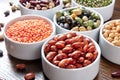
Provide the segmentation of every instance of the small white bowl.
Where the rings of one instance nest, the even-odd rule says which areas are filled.
[[[45,17],[37,15],[23,15],[25,16],[18,17],[12,20],[6,24],[4,31],[4,35],[5,43],[8,54],[9,54],[14,57],[19,59],[26,60],[33,60],[41,58],[40,57],[40,52],[42,44],[48,39],[54,35],[55,35],[56,31],[56,29],[54,23],[49,19]],[[6,35],[6,31],[7,27],[13,24],[18,21],[26,20],[30,20],[28,19],[42,19],[48,21],[51,26],[53,30],[53,31],[49,37],[45,39],[44,39],[41,41],[30,43],[23,43],[25,42],[22,43],[11,39]]]
[[[91,37],[92,38],[96,41],[98,41],[99,31],[101,27],[102,26],[104,21],[102,16],[97,12],[96,11],[91,9],[86,9],[88,10],[95,13],[99,15],[101,22],[99,26],[99,27],[96,28],[92,30],[86,31],[72,31],[75,32],[78,34],[84,34]],[[66,33],[66,32],[70,32],[71,30],[66,29],[57,24],[56,17],[56,16],[55,14],[53,20],[56,26],[57,34]],[[70,9],[75,8],[77,7],[70,7],[72,8],[67,8],[59,11],[63,12]]]
[[[21,11],[21,15],[31,14],[35,14],[39,15],[44,16],[52,20],[54,15],[56,11],[57,10],[61,10],[62,8],[62,1],[60,0],[60,4],[57,6],[53,8],[45,10],[37,10],[29,9],[25,7],[19,2],[20,9]]]
[[[85,67],[73,69],[69,69],[61,68],[53,64],[46,59],[44,51],[45,46],[49,40],[46,41],[43,45],[41,51],[42,63],[43,71],[47,77],[51,80],[81,80],[79,79],[86,80],[93,80],[95,78],[99,71],[99,67],[101,52],[99,45],[91,38],[90,37],[83,35],[86,37],[92,40],[95,45],[97,52],[98,50],[98,55],[94,62]],[[53,37],[50,39],[51,40]]]
[[[103,35],[103,32],[104,26],[113,21],[120,21],[119,19],[117,20],[112,20],[108,22],[107,22],[101,27],[100,32],[99,44],[101,49],[102,55],[104,57],[111,62],[116,64],[120,65],[120,46],[116,46],[112,44],[112,43],[107,40],[106,39]]]
[[[103,7],[97,8],[93,8],[84,6],[77,3],[76,2],[75,0],[72,0],[74,6],[82,6],[87,8],[92,9],[100,13],[103,17],[104,21],[106,21],[110,19],[112,17],[114,9],[115,1],[116,0],[112,0],[112,3],[110,5]]]

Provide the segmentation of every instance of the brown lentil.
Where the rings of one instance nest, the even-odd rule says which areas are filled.
[[[18,21],[13,24],[10,26],[9,25],[6,31],[6,35],[13,40],[20,42],[27,43],[37,42],[42,40],[46,38],[51,35],[52,31],[53,31],[51,26],[50,23],[49,24],[46,20],[40,19],[32,19],[28,20]]]

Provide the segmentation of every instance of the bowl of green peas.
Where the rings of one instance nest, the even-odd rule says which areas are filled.
[[[112,17],[115,3],[115,0],[72,0],[74,6],[83,6],[87,8],[93,9],[98,12],[103,16],[104,21],[106,21],[110,19]]]
[[[55,15],[54,16],[53,20],[56,26],[57,31],[57,35],[58,34],[69,32],[76,32],[78,34],[83,34],[89,36],[95,40],[96,41],[98,41],[99,31],[100,27],[102,26],[104,21],[102,16],[97,11],[90,9],[89,9],[82,7],[70,7],[72,8],[68,8],[57,11]]]

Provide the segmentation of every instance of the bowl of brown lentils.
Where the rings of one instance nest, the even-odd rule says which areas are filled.
[[[21,14],[23,15],[30,14],[35,14],[47,17],[51,19],[52,20],[53,19],[53,15],[54,15],[56,10],[58,10],[62,9],[62,5],[60,4],[62,4],[61,0],[19,0],[19,5],[21,10]]]
[[[104,20],[105,21],[109,20],[112,16],[114,8],[115,0],[72,0],[73,4],[76,6],[83,6],[88,8],[93,9],[98,12],[103,16]]]
[[[89,37],[85,35],[79,34],[78,36],[77,34],[73,32],[68,32],[70,33],[59,34],[52,37],[44,43],[42,47],[41,52],[42,61],[43,71],[47,77],[51,80],[81,80],[79,79],[86,80],[93,80],[96,76],[98,74],[99,68],[100,59],[101,51],[99,46],[96,42],[96,41]],[[90,75],[87,75],[88,74]]]
[[[72,8],[67,8],[56,12],[56,14],[54,16],[54,22],[57,28],[56,27],[57,31],[58,34],[63,33],[69,32],[73,31],[71,32],[76,32],[78,34],[84,34],[91,37],[95,40],[97,41],[98,40],[99,30],[101,26],[102,26],[104,21],[103,22],[103,17],[97,12],[93,10],[84,8],[85,7],[70,7]]]
[[[112,20],[108,22],[107,22],[101,27],[100,32],[99,44],[102,52],[103,57],[104,57],[108,60],[116,64],[120,65],[120,19],[115,19],[117,20]]]

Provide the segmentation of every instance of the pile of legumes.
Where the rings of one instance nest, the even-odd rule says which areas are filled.
[[[64,11],[58,11],[56,12],[57,24],[66,29],[74,31],[86,31],[94,29],[98,27],[99,27],[100,23],[101,23],[100,16],[99,15],[84,8],[77,7],[77,8],[68,9]]]
[[[44,49],[45,55],[47,60],[51,62],[53,64],[61,68],[68,68],[66,69],[79,68],[84,67],[92,63],[96,58],[98,54],[98,51],[97,51],[95,46],[93,42],[88,38],[87,38],[82,35],[78,35],[75,33],[68,33],[64,34],[56,35],[53,39],[49,40],[47,44],[46,44]]]
[[[104,7],[110,5],[112,2],[112,0],[75,0],[76,2],[77,3],[86,7],[96,7],[94,8]]]
[[[18,21],[13,24],[9,26],[8,27],[6,31],[6,35],[10,38],[14,40],[19,42],[28,43],[37,42],[42,40],[46,38],[51,35],[51,34],[53,30],[50,23],[47,21],[43,19],[29,19],[31,20],[26,20]]]
[[[106,39],[107,40],[111,43],[117,46],[120,46],[120,21],[114,20],[116,21],[112,21],[107,24],[104,26],[102,34],[103,34],[103,35]]]
[[[53,8],[59,5],[60,3],[60,1],[58,0],[20,0],[20,3],[24,6],[29,9],[38,10],[45,10]]]

